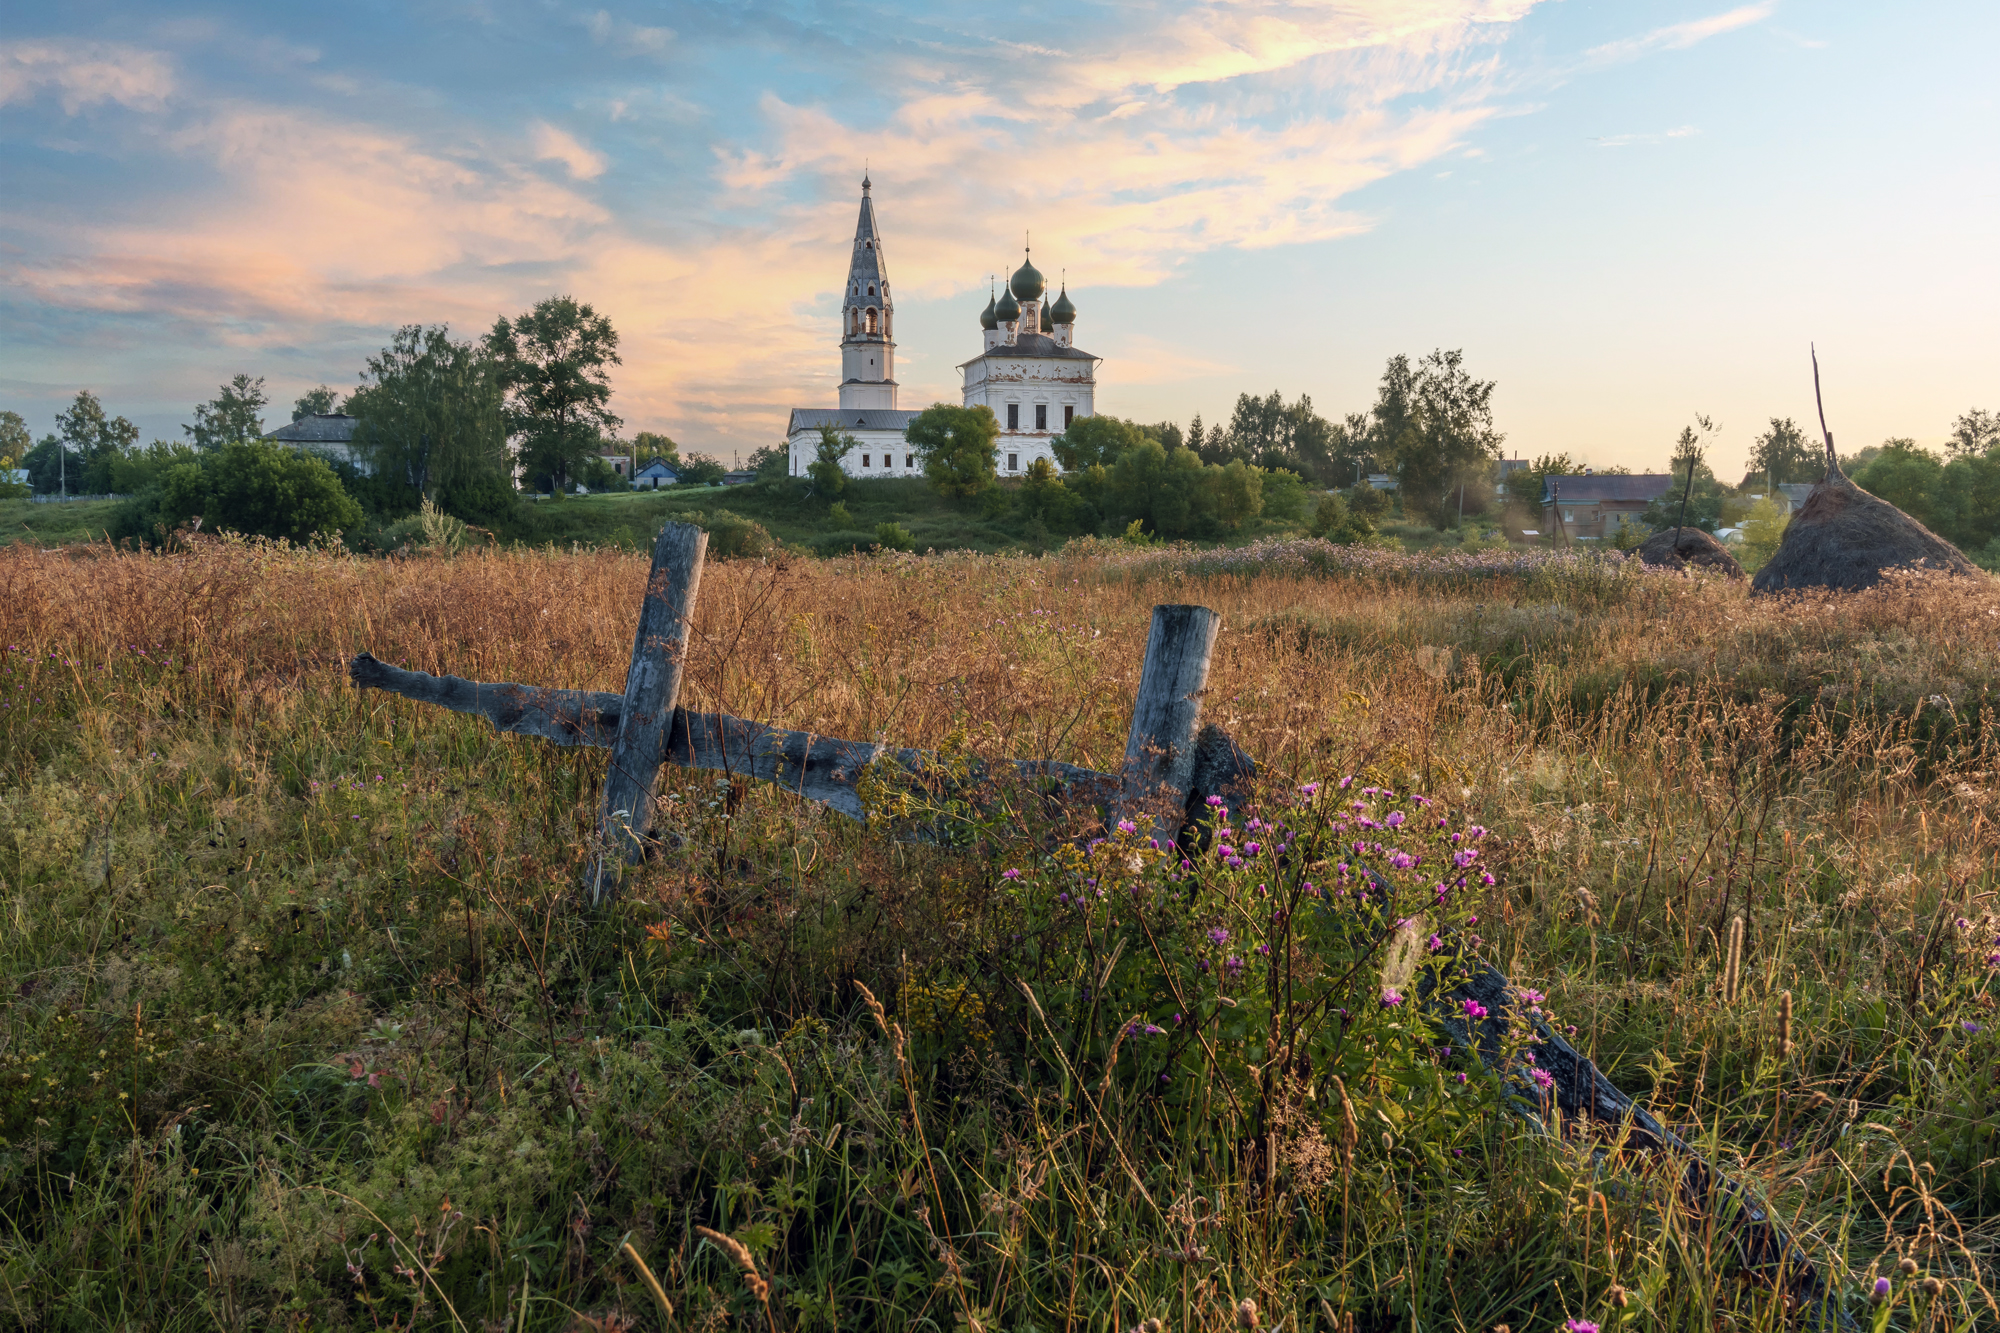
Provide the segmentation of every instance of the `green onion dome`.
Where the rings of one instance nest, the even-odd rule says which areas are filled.
[[[996,320],[1001,323],[1015,321],[1020,317],[1021,309],[1011,290],[1003,290],[995,309]]]
[[[980,317],[980,324],[982,329],[990,331],[997,330],[999,319],[994,298],[990,295],[988,305]]]
[[[1063,325],[1073,324],[1075,317],[1075,308],[1066,295],[1066,283],[1062,292],[1050,308],[1050,318],[1054,324]]]
[[[1045,334],[1051,334],[1055,331],[1048,305],[1044,304],[1041,308],[1040,315],[1040,331]]]
[[[1009,283],[1009,289],[1018,300],[1023,301],[1039,299],[1045,291],[1045,278],[1032,264],[1032,262],[1024,258],[1024,263],[1012,276]]]

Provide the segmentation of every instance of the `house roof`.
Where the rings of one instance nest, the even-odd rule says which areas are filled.
[[[961,364],[961,368],[987,358],[1098,360],[1102,359],[1074,347],[1063,346],[1053,337],[1038,333],[1022,333],[1014,343],[998,345]]]
[[[634,477],[668,476],[678,478],[678,472],[662,461],[656,460],[637,471]]]
[[[816,409],[794,408],[786,432],[788,437],[802,430],[814,430],[823,425],[830,425],[845,429],[882,430],[902,431],[921,413],[913,410],[891,409]]]
[[[358,418],[342,413],[308,415],[268,433],[263,438],[271,441],[294,444],[317,443],[347,443],[351,441],[359,424]]]
[[[1787,498],[1793,508],[1801,507],[1817,483],[1779,483],[1775,489]]]
[[[1665,495],[1673,488],[1675,477],[1670,474],[1602,474],[1589,476],[1551,475],[1545,477],[1543,504],[1553,502],[1553,488],[1560,486],[1562,503],[1621,502],[1648,503]]]

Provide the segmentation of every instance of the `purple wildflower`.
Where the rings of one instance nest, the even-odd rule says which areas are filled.
[[[1403,813],[1399,811],[1394,811],[1387,816],[1385,822],[1388,827],[1393,828],[1400,827],[1405,821],[1405,817]]]
[[[1530,1069],[1530,1077],[1539,1089],[1545,1092],[1552,1088],[1554,1084],[1553,1076],[1541,1068]]]
[[[1564,1326],[1565,1333],[1600,1333],[1599,1325],[1594,1322],[1578,1319],[1569,1319]]]
[[[1463,1012],[1468,1019],[1481,1019],[1487,1017],[1490,1012],[1476,1000],[1468,999],[1462,1003]]]
[[[1212,943],[1219,946],[1226,943],[1231,936],[1227,929],[1218,926],[1212,928],[1206,932],[1206,938]]]
[[[1002,872],[1002,878],[1009,880],[1017,880],[1021,878],[1021,872],[1019,869],[1011,868]]]
[[[1384,988],[1381,994],[1381,1003],[1383,1007],[1394,1007],[1403,1004],[1403,998],[1394,988]]]

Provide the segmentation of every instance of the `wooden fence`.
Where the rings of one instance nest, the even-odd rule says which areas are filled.
[[[349,663],[352,683],[484,718],[502,732],[541,737],[560,745],[607,747],[612,751],[599,828],[606,854],[591,871],[589,890],[595,903],[615,893],[619,876],[612,856],[636,863],[649,849],[654,787],[662,765],[718,771],[777,784],[854,820],[868,817],[858,787],[866,773],[883,771],[934,793],[968,788],[1010,774],[1027,782],[1052,806],[1101,811],[1105,820],[1143,821],[1163,844],[1182,839],[1212,794],[1230,806],[1255,775],[1255,764],[1222,730],[1200,727],[1201,700],[1222,618],[1204,606],[1164,605],[1154,608],[1124,759],[1117,775],[1044,760],[1011,760],[961,771],[929,752],[792,731],[720,713],[692,713],[678,706],[688,635],[706,551],[706,534],[691,525],[669,524],[656,540],[624,693],[559,690],[513,683],[484,683],[399,669],[362,652]],[[1747,1271],[1787,1292],[1800,1305],[1845,1324],[1815,1266],[1741,1183],[1714,1169],[1680,1136],[1627,1096],[1536,1014],[1520,1014],[1516,988],[1495,968],[1479,963],[1458,987],[1420,997],[1455,1041],[1477,1050],[1484,1062],[1518,1081],[1523,1070],[1506,1068],[1501,1036],[1518,1019],[1538,1035],[1539,1067],[1555,1081],[1548,1104],[1566,1115],[1614,1126],[1628,1147],[1685,1158],[1679,1191],[1688,1207],[1719,1221]],[[1476,1024],[1464,1016],[1464,1000],[1477,1000],[1490,1016]]]

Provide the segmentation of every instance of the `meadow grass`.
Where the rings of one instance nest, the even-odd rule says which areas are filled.
[[[891,815],[856,825],[769,788],[669,769],[657,820],[670,845],[602,912],[579,904],[605,760],[346,685],[351,653],[480,679],[619,689],[646,565],[619,550],[495,551],[392,561],[205,539],[178,554],[0,550],[0,783],[6,1008],[0,1062],[0,1318],[29,1328],[695,1328],[1204,1329],[1779,1328],[1802,1313],[1740,1269],[1724,1225],[1677,1194],[1678,1172],[1450,1051],[1411,997],[1473,947],[1541,1001],[1611,1076],[1769,1201],[1861,1324],[1902,1329],[1997,1328],[1994,989],[2000,594],[1990,583],[1912,581],[1856,597],[1751,602],[1740,587],[1572,556],[1374,555],[1291,541],[1230,553],[1072,547],[1069,555],[715,563],[705,577],[683,702],[832,735],[1115,768],[1154,603],[1196,600],[1225,616],[1205,707],[1262,765],[1255,805],[1185,861],[1124,834],[1091,848],[1027,800],[965,810],[950,845],[903,840]],[[1363,904],[1365,865],[1395,889]]]

